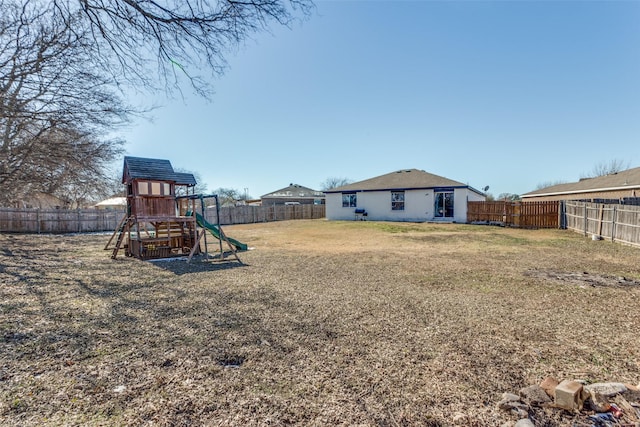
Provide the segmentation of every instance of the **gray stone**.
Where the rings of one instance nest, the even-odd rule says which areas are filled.
[[[535,427],[535,424],[528,418],[524,418],[517,421],[514,427]]]
[[[528,406],[521,401],[519,396],[511,393],[503,393],[501,402],[500,400],[497,405],[498,408],[505,411],[509,411],[518,416],[522,418],[528,416]]]
[[[540,406],[544,404],[551,403],[551,398],[547,394],[543,388],[538,385],[531,385],[520,390],[519,394],[523,402],[531,406]]]
[[[590,394],[597,393],[607,397],[611,397],[628,391],[625,385],[621,383],[611,382],[606,383],[595,383],[584,386],[585,390],[587,390]]]
[[[520,418],[523,418],[528,417],[528,412],[526,408],[526,406],[522,405],[522,407],[514,408],[510,411],[514,414]]]
[[[502,400],[505,401],[520,401],[520,396],[517,395],[512,393],[503,393],[502,396]]]
[[[527,407],[523,403],[518,400],[508,400],[504,399],[499,402],[498,402],[497,406],[498,408],[503,410],[508,411],[514,408],[523,407]]]

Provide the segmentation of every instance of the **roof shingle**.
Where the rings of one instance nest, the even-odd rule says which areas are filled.
[[[420,170],[416,169],[405,169],[350,184],[325,191],[327,193],[353,191],[399,190],[446,187],[470,187],[466,184]]]
[[[124,156],[123,183],[130,179],[145,179],[152,180],[171,181],[181,185],[196,185],[197,183],[192,173],[185,173],[175,172],[169,160],[134,157],[130,156]]]
[[[553,194],[555,195],[579,193],[580,192],[591,192],[607,190],[640,187],[640,167],[598,177],[583,179],[577,182],[571,183],[559,184],[529,192],[522,195],[523,198],[536,196],[549,195]]]

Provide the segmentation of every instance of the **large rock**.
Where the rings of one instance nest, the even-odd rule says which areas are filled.
[[[552,398],[555,396],[555,388],[559,385],[559,381],[553,377],[549,376],[548,376],[540,383],[540,387],[544,390],[549,397]]]
[[[551,403],[551,400],[543,388],[538,385],[533,385],[524,388],[519,391],[520,399],[525,403],[531,406],[541,406],[548,403]]]
[[[590,394],[594,392],[607,397],[611,397],[625,392],[627,391],[627,387],[623,383],[611,382],[607,382],[605,383],[595,383],[587,385],[584,387]]]
[[[528,416],[528,406],[521,401],[519,396],[511,393],[503,393],[501,402],[500,400],[497,405],[498,408],[505,411],[509,411],[514,414],[520,417],[524,417]]]

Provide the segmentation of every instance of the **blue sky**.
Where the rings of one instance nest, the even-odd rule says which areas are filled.
[[[128,155],[169,159],[174,166],[197,172],[210,189],[234,188],[256,197],[295,183],[316,189],[330,176],[358,181],[401,169],[418,168],[481,188],[488,185],[490,194],[524,193],[547,181],[576,181],[600,163],[623,159],[631,167],[640,166],[640,1],[318,1],[315,15],[309,21],[258,35],[227,56],[229,67],[225,75],[211,82],[216,90],[210,103],[185,91],[185,99],[168,99],[162,95],[145,101],[163,104],[152,113],[153,121],[139,120],[119,134],[128,141],[126,148]]]

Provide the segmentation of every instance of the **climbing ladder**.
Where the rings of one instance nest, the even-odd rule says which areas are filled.
[[[124,240],[125,234],[126,236],[129,231],[132,217],[125,215],[114,232],[109,240],[105,246],[104,250],[110,250],[109,246],[115,237],[117,236],[116,242],[113,250],[111,258],[115,259],[120,248]]]

